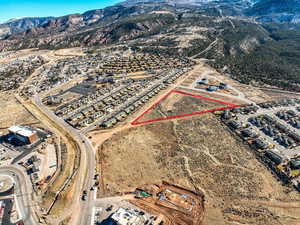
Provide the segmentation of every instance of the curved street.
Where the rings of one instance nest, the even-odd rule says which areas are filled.
[[[1,167],[0,170],[0,174],[10,176],[13,180],[15,185],[14,187],[14,191],[15,199],[17,206],[17,210],[19,215],[25,224],[35,225],[40,223],[39,222],[35,215],[34,210],[34,206],[33,201],[31,197],[32,192],[30,188],[31,183],[28,183],[28,180],[22,171],[17,168],[13,166],[8,166],[10,167]]]
[[[77,144],[80,150],[81,156],[81,160],[79,170],[76,178],[78,183],[76,186],[76,192],[74,195],[76,199],[74,199],[72,218],[71,219],[71,224],[85,225],[86,221],[90,221],[92,217],[92,211],[94,192],[89,191],[93,184],[94,171],[96,166],[95,152],[91,144],[88,139],[84,134],[77,130],[72,127],[68,124],[62,119],[57,117],[55,114],[42,104],[40,98],[37,96],[34,97],[34,102],[37,107],[54,122],[58,125],[66,130],[74,140]],[[84,189],[88,191],[87,200],[82,202],[81,195]]]

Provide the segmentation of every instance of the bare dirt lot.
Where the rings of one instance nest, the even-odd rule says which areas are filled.
[[[182,94],[176,93],[171,93],[168,97],[161,102],[149,112],[144,115],[139,121],[146,121],[159,118],[163,118],[173,116],[181,115],[195,112],[199,112],[205,110],[217,109],[218,108],[227,107],[227,105],[217,102],[210,101],[205,99],[201,99],[196,97],[188,96]],[[188,104],[188,107],[184,107],[187,106]]]
[[[139,126],[122,131],[105,142],[99,149],[99,161],[104,185],[101,191],[100,195],[113,195],[117,193],[131,191],[136,187],[165,180],[169,182],[188,187],[194,190],[204,192],[206,200],[206,212],[203,225],[247,224],[270,225],[288,224],[297,225],[300,219],[300,195],[291,188],[282,186],[261,163],[257,161],[251,150],[232,135],[213,114],[205,114],[187,119],[157,123],[144,126]]]
[[[0,103],[1,107],[0,114],[0,132],[6,129],[6,128],[15,124],[21,125],[25,125],[39,122],[37,121],[24,107],[15,100],[14,95],[14,94],[10,92],[6,92],[4,93],[0,93]]]
[[[75,56],[80,56],[84,55],[82,48],[78,47],[79,48],[72,48],[56,50],[48,50],[30,49],[26,49],[13,52],[12,52],[6,57],[0,58],[0,63],[6,63],[10,61],[18,58],[20,59],[21,58],[30,56],[35,55],[39,55],[43,57],[47,60],[54,60],[62,58],[70,57]]]
[[[229,89],[219,89],[215,92],[218,92],[231,95],[234,96],[238,96],[238,94],[234,91],[232,89],[228,88]],[[213,82],[215,83],[211,83],[208,85],[199,84],[195,86],[196,89],[205,90],[207,90],[208,87],[212,85],[219,86],[217,82]]]
[[[232,97],[230,96],[224,96],[220,95],[216,92],[205,92],[194,90],[182,88],[176,88],[176,90],[177,90],[190,93],[191,94],[199,95],[205,97],[215,99],[229,103],[239,105],[247,104],[246,102],[241,99]]]

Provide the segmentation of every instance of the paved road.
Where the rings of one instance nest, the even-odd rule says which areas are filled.
[[[71,224],[85,225],[89,221],[91,220],[92,206],[93,192],[90,192],[89,190],[94,183],[93,179],[95,172],[96,164],[95,153],[93,148],[87,137],[83,134],[69,125],[62,119],[58,117],[51,111],[41,103],[41,99],[36,95],[34,97],[35,103],[43,113],[47,115],[52,120],[61,127],[65,128],[65,129],[73,138],[77,143],[80,149],[81,153],[81,159],[79,171],[77,175],[77,190],[75,194],[75,202],[73,205],[73,209],[77,211],[72,213],[73,217],[72,218]],[[86,201],[81,201],[81,194],[84,189],[88,191],[88,197]]]
[[[29,182],[28,184],[28,177],[25,176],[23,172],[15,167],[11,166],[9,167],[1,167],[0,170],[0,174],[9,176],[14,180],[15,186],[14,190],[15,192],[15,198],[17,206],[17,210],[20,217],[24,220],[24,224],[29,225],[34,225],[39,224],[39,222],[34,213],[34,205],[31,203],[33,202],[31,198],[31,188],[29,192],[30,184]]]
[[[167,73],[167,75],[165,76],[160,77],[160,79],[149,82],[148,86],[144,87],[145,88],[139,91],[141,92],[138,92],[133,96],[126,101],[125,101],[120,105],[115,108],[114,111],[97,120],[87,127],[81,130],[82,133],[86,133],[90,131],[107,120],[114,117],[116,115],[121,112],[126,108],[132,105],[139,100],[146,96],[155,88],[159,85],[162,84],[172,77],[178,72],[182,72],[181,76],[179,77],[184,76],[187,72],[186,70],[184,73],[183,69],[174,69],[171,71],[165,71],[161,74]],[[169,86],[173,86],[171,85],[169,84]]]
[[[257,112],[254,114],[245,115],[239,114],[238,117],[238,122],[242,122],[243,123],[248,122],[248,119],[252,117],[256,117],[264,114],[268,115],[273,118],[278,122],[282,124],[288,128],[289,130],[294,132],[299,135],[300,135],[300,129],[295,128],[291,125],[283,120],[279,119],[275,114],[280,111],[285,111],[292,110],[296,112],[297,112],[296,107],[298,106],[284,106],[282,107],[278,107],[269,109],[259,108]],[[300,155],[300,148],[299,146],[291,149],[285,147],[279,144],[275,141],[273,137],[270,137],[264,133],[261,129],[256,127],[253,124],[251,127],[253,131],[261,136],[267,142],[275,145],[275,149],[273,151],[277,152],[278,153],[285,158],[289,159],[295,157],[295,155]]]
[[[3,210],[2,223],[2,225],[15,225],[15,223],[12,223],[11,220],[11,216],[10,212],[12,211],[13,205],[12,198],[8,197],[10,198],[2,199],[1,200],[5,205],[5,206]]]
[[[229,86],[229,88],[236,92],[239,95],[235,96],[233,95],[220,92],[213,92],[213,94],[214,94],[226,97],[235,98],[248,104],[251,104],[256,105],[256,103],[248,99],[243,92],[232,86]],[[202,89],[196,88],[197,84],[198,81],[204,78],[208,78],[216,80],[220,82],[224,82],[219,78],[215,76],[210,76],[209,73],[202,73],[193,84],[189,86],[184,86],[180,85],[177,87],[181,88],[188,89],[205,93],[210,93],[207,91]]]
[[[101,101],[110,96],[118,92],[123,89],[127,88],[130,85],[128,84],[124,85],[122,85],[101,96],[101,98],[98,98],[92,101],[93,102],[87,105],[88,104],[82,104],[84,105],[80,107],[75,110],[74,110],[66,115],[63,116],[64,119],[66,119],[80,112],[85,109],[90,107],[94,104]]]
[[[241,97],[237,96],[234,96],[229,94],[218,92],[211,92],[214,94],[226,97],[234,98],[241,101],[245,102],[247,104],[256,104],[256,103],[246,98]],[[178,87],[177,85],[177,87],[189,90],[192,90],[205,93],[212,93],[205,90],[191,87],[179,85]]]

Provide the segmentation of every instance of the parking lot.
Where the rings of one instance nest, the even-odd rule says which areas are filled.
[[[13,159],[19,155],[19,152],[16,151],[1,144],[0,145],[0,165],[9,165],[11,163],[12,159]]]

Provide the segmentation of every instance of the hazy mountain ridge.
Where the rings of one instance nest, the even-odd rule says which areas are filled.
[[[269,22],[283,22],[296,23],[300,23],[300,0],[260,0],[250,8],[246,10],[246,15],[256,17],[258,21]]]
[[[300,0],[128,0],[112,6],[102,9],[91,10],[81,14],[73,14],[60,17],[30,18],[15,19],[6,23],[0,24],[0,39],[17,39],[21,37],[36,35],[43,35],[59,33],[68,31],[73,31],[87,28],[92,25],[99,24],[111,23],[125,17],[148,13],[156,10],[169,10],[174,11],[178,8],[186,6],[207,8],[213,11],[213,6],[217,9],[221,9],[224,15],[235,16],[251,16],[256,18],[260,21],[273,21],[297,23],[300,22]]]
[[[287,6],[278,4],[278,0],[239,0],[197,1],[143,0],[131,0],[99,10],[93,10],[80,14],[74,14],[61,17],[46,19],[36,24],[25,31],[6,35],[4,40],[0,40],[0,51],[16,50],[29,48],[54,49],[73,47],[84,47],[103,46],[107,44],[113,44],[123,48],[129,47],[138,51],[211,59],[212,65],[219,70],[226,68],[225,72],[229,73],[236,79],[245,83],[258,82],[283,87],[291,90],[300,90],[299,77],[300,71],[299,48],[300,38],[299,26],[295,24],[297,13],[297,7],[293,8],[294,11],[282,13],[281,9]],[[295,15],[293,20],[281,20],[282,23],[272,23],[260,22],[269,17],[276,22],[279,15],[287,14]],[[0,35],[7,29],[3,23],[0,27]],[[264,6],[274,4],[272,9]]]
[[[74,14],[53,18],[26,18],[14,20],[0,25],[0,51],[27,48],[32,47],[45,48],[49,47],[54,48],[73,46],[90,46],[96,44],[110,43],[130,39],[137,37],[148,30],[143,29],[145,26],[151,32],[156,29],[158,24],[165,24],[164,19],[156,18],[151,26],[153,18],[147,16],[153,13],[163,14],[163,12],[178,18],[189,17],[200,17],[205,16],[211,18],[211,20],[229,17],[243,18],[244,20],[256,18],[260,21],[271,21],[290,22],[295,23],[300,22],[300,17],[297,13],[300,7],[300,3],[296,7],[292,7],[300,0],[183,0],[128,0],[112,6],[102,9],[91,10],[81,14]],[[135,20],[128,22],[127,19],[139,18],[148,17],[149,20],[136,23]],[[123,36],[115,35],[121,32]]]
[[[178,0],[129,0],[104,9],[91,10],[81,14],[73,14],[55,18],[51,17],[41,18],[28,18],[16,19],[10,22],[0,24],[0,39],[16,39],[22,36],[43,35],[77,30],[82,28],[86,28],[96,23],[101,24],[117,21],[118,19],[130,16],[148,13],[156,10],[168,10],[172,7],[187,5],[199,5],[208,4],[214,2],[226,2],[226,0],[219,1],[209,0],[184,0],[186,1]],[[176,10],[174,8],[170,10]]]
[[[0,40],[7,37],[12,34],[23,32],[27,30],[31,29],[35,27],[40,26],[52,19],[54,18],[52,17],[27,17],[29,18],[13,19],[12,19],[4,23],[0,24]]]

